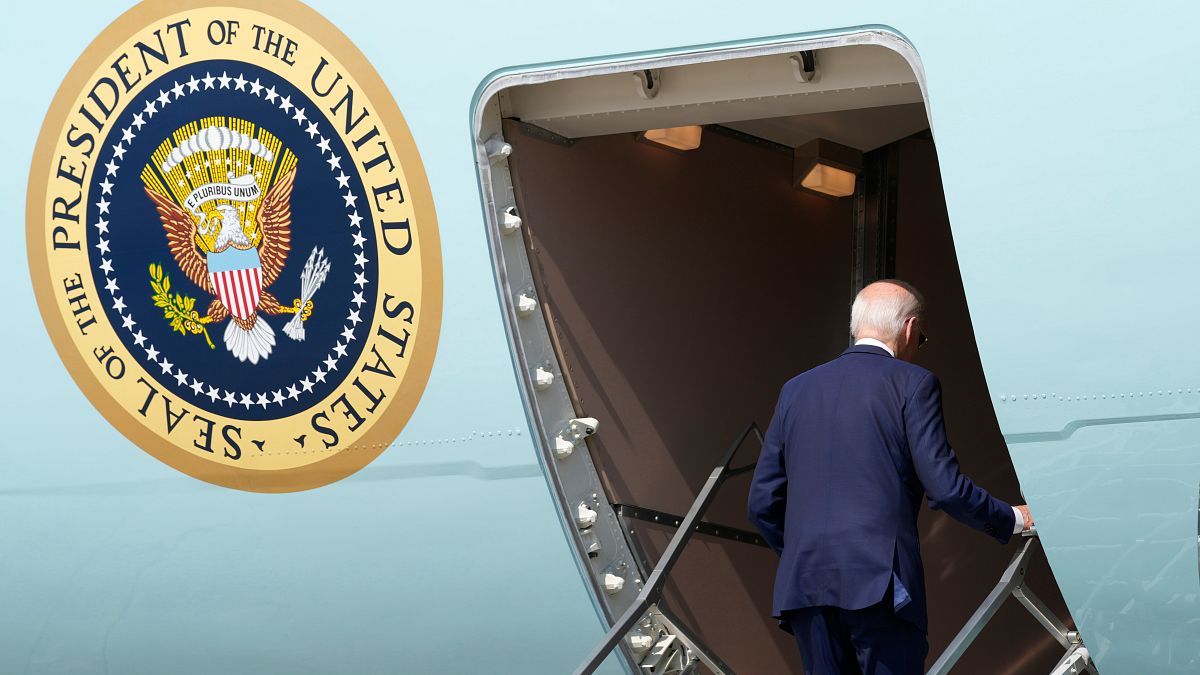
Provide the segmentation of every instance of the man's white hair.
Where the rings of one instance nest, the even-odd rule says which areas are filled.
[[[896,340],[901,335],[906,321],[913,316],[920,317],[923,311],[923,299],[920,293],[908,283],[893,279],[885,279],[874,283],[886,283],[904,289],[908,293],[865,294],[870,285],[859,292],[854,301],[851,310],[850,331],[855,340],[865,336],[875,337],[886,342]]]

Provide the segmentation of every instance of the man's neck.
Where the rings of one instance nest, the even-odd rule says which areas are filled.
[[[854,344],[858,346],[862,345],[879,347],[887,351],[890,356],[895,357],[895,349],[886,343],[875,338],[865,337],[856,340]]]

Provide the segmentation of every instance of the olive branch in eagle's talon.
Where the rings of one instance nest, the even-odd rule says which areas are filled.
[[[153,299],[155,306],[162,308],[164,312],[164,317],[170,321],[172,329],[182,334],[202,334],[211,350],[215,348],[205,325],[210,322],[209,316],[201,317],[194,308],[196,299],[176,293],[173,297],[170,292],[170,279],[163,271],[161,265],[151,264],[149,268],[151,279],[151,286],[154,291]]]

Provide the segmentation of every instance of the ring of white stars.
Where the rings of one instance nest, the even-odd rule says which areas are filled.
[[[275,88],[263,86],[257,77],[252,83],[240,73],[234,78],[223,71],[219,77],[208,73],[202,78],[190,77],[185,83],[176,81],[171,88],[159,90],[157,97],[149,93],[144,109],[135,115],[131,124],[121,130],[121,140],[112,147],[112,157],[104,166],[106,172],[100,186],[102,192],[97,203],[99,217],[94,224],[98,231],[97,248],[101,257],[100,269],[105,273],[105,288],[111,299],[111,307],[121,318],[121,327],[129,332],[135,345],[145,351],[147,359],[161,370],[161,377],[174,379],[179,387],[190,389],[197,398],[204,396],[213,404],[224,403],[227,408],[260,406],[263,410],[273,405],[282,407],[286,400],[297,400],[337,370],[339,360],[347,354],[350,343],[356,339],[365,289],[370,282],[366,275],[367,258],[360,224],[365,219],[358,213],[355,196],[350,188],[350,178],[341,167],[342,158],[334,153],[316,122],[308,119],[304,109],[294,104],[288,96],[280,96]],[[155,114],[190,94],[215,89],[228,89],[245,92],[276,106],[298,124],[314,143],[333,172],[345,203],[355,254],[355,290],[340,339],[318,367],[284,389],[256,392],[234,391],[209,385],[170,361],[158,351],[141,330],[136,330],[137,322],[127,308],[116,280],[111,255],[110,243],[106,237],[110,224],[108,217],[114,185],[109,179],[118,175],[121,161],[141,129]]]

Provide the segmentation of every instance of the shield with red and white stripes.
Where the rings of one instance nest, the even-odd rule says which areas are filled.
[[[207,260],[210,280],[217,296],[233,316],[245,321],[256,313],[262,287],[261,263],[256,249],[239,250],[231,247],[222,252],[209,254]]]

